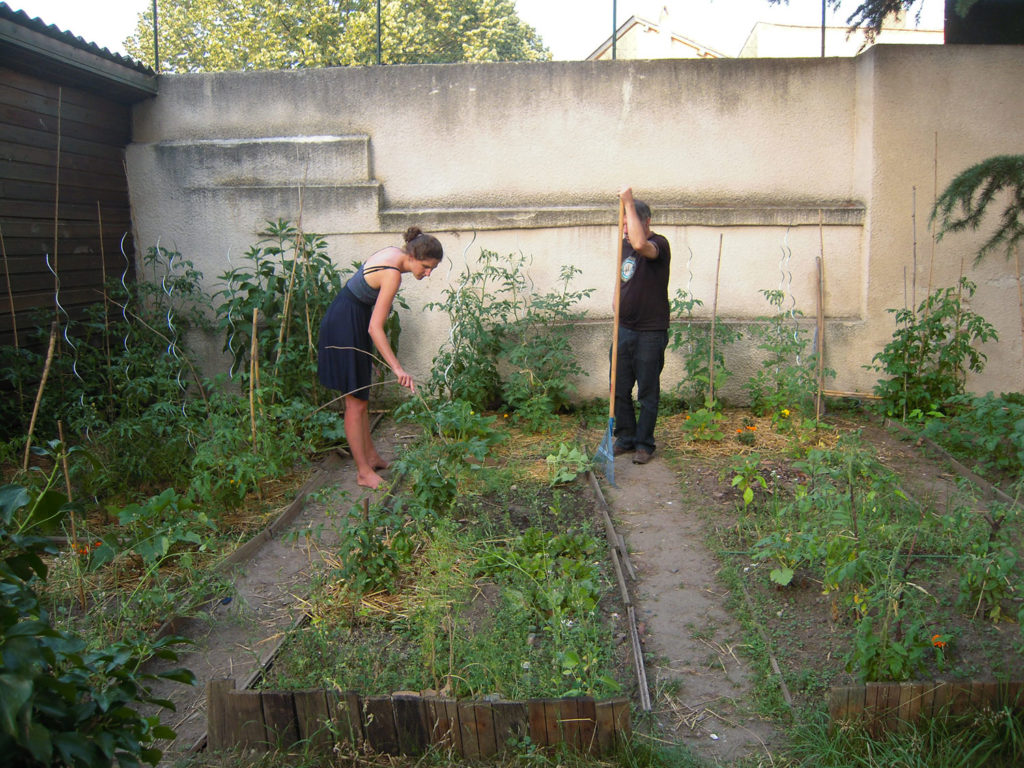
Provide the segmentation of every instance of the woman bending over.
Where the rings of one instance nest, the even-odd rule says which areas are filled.
[[[415,393],[414,380],[401,365],[390,345],[384,327],[404,274],[410,273],[418,280],[428,277],[444,257],[440,241],[416,227],[411,227],[404,233],[404,247],[389,246],[373,254],[350,278],[330,306],[320,326],[318,368],[319,380],[323,386],[344,393],[346,437],[357,468],[357,484],[376,490],[382,481],[377,471],[389,465],[378,453],[371,439],[368,410],[368,400],[372,374],[374,345],[401,385]]]

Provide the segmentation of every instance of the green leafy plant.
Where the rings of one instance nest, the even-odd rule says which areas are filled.
[[[173,646],[182,640],[168,636],[151,643],[116,643],[105,648],[89,649],[81,637],[54,628],[34,589],[45,582],[48,570],[43,557],[55,554],[57,548],[47,539],[16,532],[11,527],[24,508],[38,504],[26,488],[5,485],[0,491],[0,590],[4,598],[0,613],[0,675],[5,693],[0,699],[0,747],[11,764],[30,766],[68,765],[83,768],[102,766],[136,766],[143,762],[156,766],[162,753],[152,745],[155,740],[175,737],[173,730],[161,725],[157,716],[142,716],[136,708],[143,703],[172,709],[170,702],[151,696],[149,682],[163,678],[193,685],[195,677],[185,669],[145,675],[139,671],[142,663],[152,655],[175,660]]]
[[[768,490],[767,481],[760,472],[761,456],[755,453],[743,458],[741,462],[732,468],[733,475],[731,486],[739,491],[742,495],[744,507],[748,507],[754,499],[755,489],[759,487],[763,490]]]
[[[970,612],[973,619],[982,613],[995,623],[1006,617],[1007,604],[1024,585],[1024,564],[1021,560],[1012,532],[1024,517],[1015,505],[994,505],[982,524],[975,519],[967,520],[963,513],[946,516],[945,521],[951,536],[956,536],[965,546],[965,551],[958,559],[957,564],[960,575],[957,603],[961,609]]]
[[[1004,393],[995,397],[991,392],[981,396],[969,394],[954,395],[946,401],[946,413],[927,421],[924,427],[924,434],[937,441],[961,459],[974,465],[984,474],[995,474],[1012,478],[1024,476],[1024,395],[1017,393]]]
[[[718,410],[708,407],[696,409],[687,415],[682,425],[683,433],[687,440],[702,441],[721,441],[724,437],[724,433],[721,427],[722,415]]]
[[[712,327],[710,323],[695,321],[693,310],[703,305],[702,301],[679,288],[671,301],[671,314],[674,321],[670,328],[669,349],[682,351],[685,376],[677,385],[676,391],[689,408],[712,407],[707,401],[712,382],[710,362],[711,357]],[[738,341],[742,335],[738,329],[724,323],[715,323],[714,328],[714,392],[719,393],[731,374],[725,364],[725,351],[728,346]]]
[[[575,388],[574,379],[586,374],[576,359],[570,340],[573,322],[581,316],[574,307],[592,293],[593,289],[573,290],[572,283],[581,272],[573,266],[564,266],[560,273],[560,288],[543,295],[534,292],[528,276],[529,261],[523,254],[500,257],[494,252],[482,249],[476,271],[468,265],[455,284],[445,290],[443,300],[427,306],[431,309],[440,309],[448,315],[451,326],[449,337],[433,360],[431,388],[453,399],[464,399],[478,409],[496,408],[502,401],[512,409],[514,418],[533,430],[544,428],[549,415],[567,407]]]
[[[794,308],[784,310],[785,294],[779,290],[761,290],[762,295],[775,310],[774,314],[758,318],[758,322],[751,327],[750,334],[757,342],[757,348],[765,353],[760,369],[744,384],[750,396],[752,410],[759,415],[772,415],[784,409],[814,414],[814,396],[817,390],[817,354],[809,351],[811,341],[808,332],[801,324],[802,312]],[[834,376],[834,371],[823,369],[824,377]]]
[[[981,373],[988,358],[976,345],[999,338],[995,328],[965,305],[977,288],[966,276],[955,286],[936,290],[915,309],[887,310],[895,315],[896,327],[892,340],[876,355],[868,369],[884,373],[888,378],[879,380],[874,389],[887,413],[905,419],[915,408],[924,411],[943,409],[949,399],[964,392],[968,372]]]
[[[506,439],[506,433],[495,428],[496,417],[479,414],[469,402],[462,400],[437,402],[431,407],[423,399],[407,400],[395,410],[395,418],[399,421],[409,421],[420,424],[424,429],[422,437],[406,450],[394,465],[396,472],[405,477],[413,497],[420,506],[440,514],[451,508],[458,495],[459,483],[473,473],[482,471],[486,465],[485,461],[491,448]]]
[[[586,473],[592,466],[593,460],[578,446],[560,443],[557,453],[546,456],[550,479],[550,485],[554,486],[572,481],[582,474]]]
[[[243,264],[228,270],[219,277],[226,285],[214,295],[222,301],[217,307],[217,324],[225,340],[223,349],[233,357],[232,371],[247,381],[255,311],[261,382],[272,384],[282,397],[290,398],[300,394],[316,401],[316,342],[320,321],[341,287],[341,275],[327,253],[326,241],[322,235],[303,232],[287,220],[268,222],[259,241],[242,256]]]

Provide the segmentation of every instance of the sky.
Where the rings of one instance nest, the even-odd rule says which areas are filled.
[[[582,60],[611,36],[613,8],[619,24],[634,15],[658,22],[662,7],[669,9],[672,31],[732,57],[736,55],[756,22],[817,25],[821,23],[821,0],[789,0],[788,5],[770,5],[767,0],[514,0],[519,17],[538,31],[555,60]],[[152,5],[152,0],[5,0],[9,6],[114,52],[124,54],[123,41],[134,32],[139,14]],[[944,0],[921,0],[913,11],[922,10],[921,27],[929,29],[941,29]],[[849,15],[859,4],[858,0],[844,0],[838,12],[828,12],[828,25],[842,26]]]

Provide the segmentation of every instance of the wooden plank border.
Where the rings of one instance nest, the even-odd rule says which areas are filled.
[[[884,683],[875,682],[856,686],[836,686],[830,690],[828,701],[830,727],[851,722],[861,723],[869,733],[875,736],[903,728],[920,720],[933,717],[964,717],[979,710],[1008,708],[1014,711],[1024,711],[1024,681],[920,681],[916,682]]]
[[[403,692],[389,696],[360,696],[353,692],[312,689],[289,691],[236,690],[233,679],[211,680],[207,686],[207,748],[213,751],[242,748],[260,752],[302,744],[317,754],[332,754],[337,744],[346,743],[357,748],[365,746],[379,753],[416,756],[432,748],[451,751],[466,759],[486,759],[528,738],[537,746],[546,747],[564,743],[583,753],[606,754],[631,736],[631,710],[628,698],[599,701],[589,697],[514,701],[462,701]]]

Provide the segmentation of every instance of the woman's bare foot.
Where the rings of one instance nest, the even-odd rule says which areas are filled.
[[[376,491],[383,482],[383,479],[376,472],[372,471],[366,474],[357,473],[357,484],[360,486],[369,488]]]
[[[371,465],[374,470],[382,470],[390,468],[390,462],[377,455],[371,458]]]

